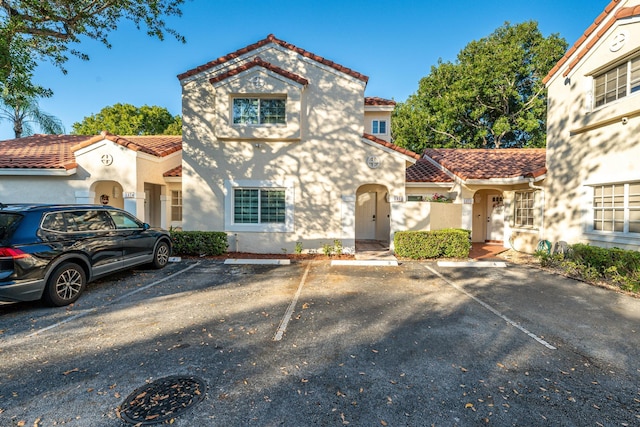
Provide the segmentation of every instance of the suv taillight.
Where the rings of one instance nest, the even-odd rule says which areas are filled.
[[[28,257],[30,255],[18,249],[4,247],[0,247],[0,258],[4,258],[19,259]]]

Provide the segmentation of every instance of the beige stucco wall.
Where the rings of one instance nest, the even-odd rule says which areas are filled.
[[[406,202],[405,207],[405,222],[406,230],[424,231],[433,230],[438,230],[448,228],[462,228],[462,204],[430,202]]]
[[[562,240],[570,243],[585,242],[602,246],[617,246],[637,249],[640,244],[640,236],[631,234],[596,233],[590,230],[592,220],[592,188],[588,184],[603,184],[621,182],[640,181],[640,145],[637,138],[640,133],[640,94],[636,93],[596,109],[591,108],[592,74],[617,63],[640,49],[640,23],[636,20],[619,20],[591,50],[579,64],[566,78],[562,76],[563,67],[548,84],[549,102],[548,116],[546,201],[545,238],[553,242]],[[621,49],[613,52],[610,48],[614,37],[622,30],[626,32],[626,40]],[[619,7],[640,3],[636,1],[623,2]]]
[[[339,238],[345,247],[354,246],[356,193],[361,186],[368,184],[384,184],[391,195],[404,196],[405,159],[362,140],[364,82],[353,77],[300,56],[288,50],[268,45],[267,49],[254,53],[264,60],[307,79],[311,83],[302,90],[300,109],[300,141],[280,140],[265,136],[263,127],[257,126],[254,133],[242,131],[242,139],[233,139],[225,129],[223,140],[216,135],[217,121],[229,117],[228,112],[217,112],[212,106],[218,106],[216,88],[208,81],[211,75],[203,74],[183,82],[183,176],[184,230],[227,230],[230,237],[230,250],[255,252],[294,251],[296,242],[301,242],[305,250],[320,250],[323,245]],[[269,182],[290,187],[294,206],[292,229],[280,232],[251,232],[230,230],[225,224],[225,204],[230,182]],[[392,202],[389,221],[393,224],[400,222],[402,214]],[[367,166],[367,156],[377,155],[381,164],[376,170]],[[278,77],[263,75],[267,85],[275,86],[282,83]],[[237,78],[246,83],[251,76],[249,72]],[[228,100],[229,92],[225,90],[223,96]],[[238,67],[243,59],[232,64]]]
[[[67,177],[47,176],[14,176],[2,175],[0,178],[0,202],[5,203],[75,203],[76,197],[76,191],[84,190],[86,186],[84,180],[74,176]]]

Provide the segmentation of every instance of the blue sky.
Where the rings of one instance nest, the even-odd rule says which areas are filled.
[[[110,37],[112,49],[90,40],[83,40],[79,48],[90,55],[90,62],[72,58],[66,65],[69,74],[63,75],[57,68],[45,63],[38,68],[34,80],[55,92],[52,98],[40,101],[41,109],[60,118],[70,134],[73,123],[116,103],[129,103],[137,106],[156,105],[167,108],[172,114],[181,114],[181,89],[176,75],[262,39],[271,33],[281,39],[369,76],[366,94],[403,101],[417,89],[420,78],[426,76],[439,59],[454,61],[458,52],[471,41],[487,36],[506,22],[514,24],[534,19],[545,36],[556,33],[565,38],[571,46],[604,9],[610,0],[459,0],[455,1],[405,0],[387,1],[373,0],[187,0],[181,18],[169,19],[167,24],[186,37],[188,43],[182,44],[170,37],[161,42],[125,22]],[[0,124],[0,140],[14,137],[7,121]]]

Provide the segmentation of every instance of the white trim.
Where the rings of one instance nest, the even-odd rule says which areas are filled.
[[[407,182],[405,185],[408,189],[409,187],[414,188],[426,188],[431,187],[446,188],[450,188],[455,184],[452,182]]]
[[[70,176],[76,174],[77,170],[76,168],[66,169],[42,169],[20,168],[0,168],[0,176]]]
[[[391,105],[366,105],[365,103],[364,111],[367,112],[391,112],[394,110],[395,106]]]
[[[231,232],[295,232],[294,221],[294,186],[292,181],[245,180],[225,180],[224,185],[224,231]],[[285,224],[275,224],[271,223],[265,224],[235,224],[233,221],[233,190],[236,188],[254,188],[258,189],[277,188],[281,188],[285,190]]]
[[[495,184],[502,185],[508,185],[519,184],[523,183],[528,184],[532,179],[522,176],[518,176],[520,177],[504,178],[476,179],[463,180],[459,178],[458,179],[465,184],[471,184],[476,185],[480,184],[487,185]],[[546,174],[540,176],[533,179],[533,182],[537,182],[543,180],[546,176]]]

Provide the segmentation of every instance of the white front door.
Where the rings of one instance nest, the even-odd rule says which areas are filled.
[[[357,196],[356,215],[356,238],[364,240],[374,240],[376,237],[376,216],[377,194],[376,192],[365,192],[367,193],[362,193]]]
[[[502,241],[504,237],[504,214],[503,195],[487,195],[487,233],[486,240],[493,241]]]

